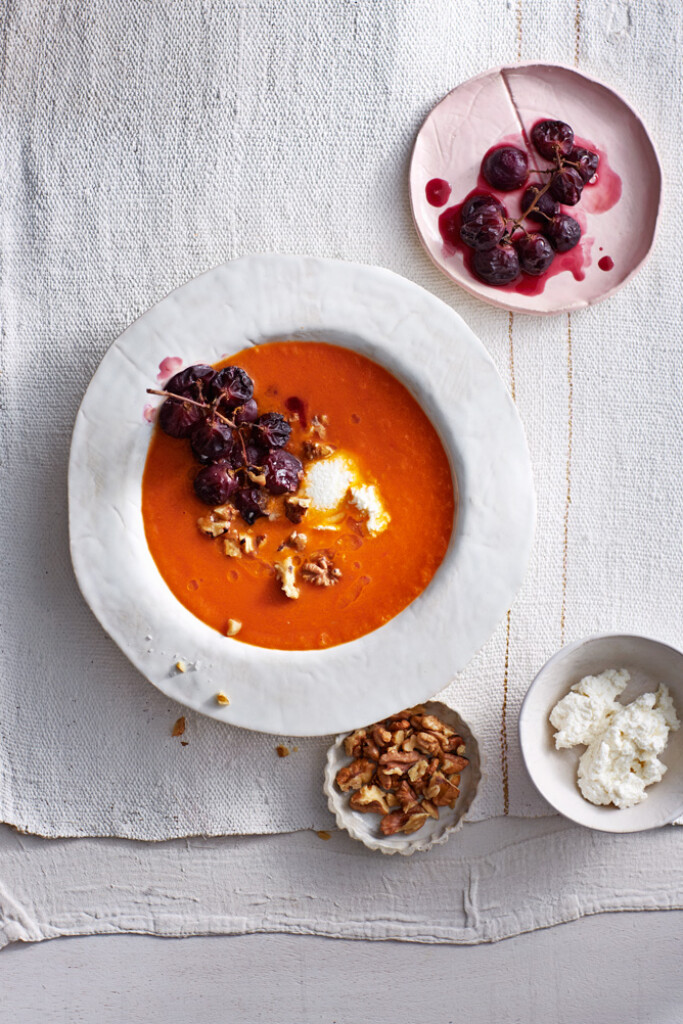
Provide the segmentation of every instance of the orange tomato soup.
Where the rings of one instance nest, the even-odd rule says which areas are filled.
[[[148,545],[159,571],[174,595],[192,614],[223,634],[230,618],[243,623],[236,640],[261,647],[292,650],[321,649],[357,639],[392,619],[425,589],[445,556],[455,520],[457,500],[447,455],[431,422],[407,389],[383,367],[350,350],[322,342],[274,342],[249,348],[216,365],[239,365],[253,378],[259,413],[278,411],[291,418],[292,434],[287,449],[301,458],[304,440],[309,439],[312,416],[327,416],[326,441],[354,457],[365,482],[376,485],[391,521],[385,530],[374,537],[351,515],[338,530],[307,528],[306,517],[296,526],[283,516],[274,520],[259,518],[250,528],[238,518],[239,529],[267,537],[254,554],[232,559],[225,554],[221,538],[213,539],[200,532],[196,521],[211,510],[194,495],[193,480],[199,468],[187,441],[171,438],[155,427],[143,475],[142,510]],[[277,579],[272,563],[289,554],[298,567],[319,551],[331,555],[342,576],[333,586],[323,587],[300,581],[298,600],[286,597]],[[295,530],[307,533],[307,545],[303,552],[277,549]],[[286,400],[293,397],[303,401],[307,426],[287,412]]]

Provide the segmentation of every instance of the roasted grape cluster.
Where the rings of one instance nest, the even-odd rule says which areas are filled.
[[[513,282],[522,273],[536,277],[544,275],[550,267],[556,254],[568,251],[577,244],[581,236],[579,222],[562,211],[561,206],[574,206],[580,201],[583,189],[596,173],[599,161],[598,154],[574,144],[574,130],[562,121],[544,120],[538,122],[531,131],[531,141],[538,154],[552,164],[548,168],[530,172],[528,154],[515,146],[503,145],[491,149],[483,159],[481,169],[485,182],[498,191],[509,192],[527,186],[522,196],[520,217],[514,221],[498,198],[483,192],[472,195],[463,203],[460,214],[460,239],[474,250],[472,264],[475,274],[487,284],[499,286]],[[530,173],[537,174],[539,181],[529,182]],[[524,221],[534,222],[538,227],[532,230]]]
[[[193,365],[174,375],[161,392],[152,388],[149,392],[168,396],[159,411],[159,426],[171,437],[188,439],[194,457],[202,466],[194,480],[194,491],[203,502],[214,507],[230,502],[249,526],[266,513],[268,496],[296,492],[303,476],[302,462],[286,448],[292,431],[289,423],[280,413],[272,411],[259,414],[257,403],[253,396],[254,382],[241,367],[228,366],[218,371],[207,365]]]

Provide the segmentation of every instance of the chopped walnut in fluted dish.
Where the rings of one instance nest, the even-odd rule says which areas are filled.
[[[460,792],[459,787],[461,774],[469,765],[463,738],[445,723],[419,706],[401,712],[373,725],[355,731],[344,739],[344,749],[351,761],[337,772],[336,783],[341,792],[350,792],[350,805],[353,810],[381,815],[380,832],[386,836],[400,832],[411,834],[419,830],[429,818],[439,819],[439,807],[454,808]]]

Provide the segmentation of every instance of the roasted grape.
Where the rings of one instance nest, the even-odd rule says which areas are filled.
[[[556,252],[565,252],[573,248],[578,242],[581,236],[581,230],[577,221],[573,218],[567,215],[559,214],[545,227],[544,232]]]
[[[235,410],[234,417],[235,424],[247,423],[251,423],[255,421],[258,415],[257,402],[252,398],[251,398]]]
[[[516,246],[521,270],[532,276],[540,276],[546,272],[554,258],[554,251],[548,240],[540,233],[530,233],[517,241]]]
[[[489,193],[480,192],[468,197],[463,204],[461,210],[461,222],[463,223],[469,220],[483,207],[493,208],[499,211],[506,219],[508,215],[504,206],[496,197]]]
[[[245,487],[236,491],[232,500],[235,507],[248,525],[252,525],[257,518],[266,515],[265,509],[266,501],[265,493],[257,487]]]
[[[196,364],[180,371],[171,378],[165,386],[165,390],[175,394],[193,398],[198,401],[203,401],[209,392],[209,386],[215,377],[217,372],[211,367],[203,364]]]
[[[461,214],[462,222],[460,232],[461,239],[469,246],[476,249],[484,250],[492,248],[502,239],[506,229],[506,222],[504,208],[493,196],[485,197],[474,197],[464,204]],[[471,200],[475,198],[479,200],[476,205]]]
[[[284,417],[279,413],[275,412],[271,412],[259,416],[254,425],[263,444],[272,449],[283,448],[289,440],[291,433],[291,427]]]
[[[205,418],[196,425],[192,431],[190,438],[190,442],[193,454],[200,462],[207,464],[219,461],[228,457],[233,447],[233,435],[229,426],[216,418]]]
[[[593,178],[597,171],[599,163],[599,157],[597,153],[580,147],[576,147],[571,150],[567,156],[567,161],[577,164],[577,169],[584,183],[588,182]]]
[[[576,168],[566,166],[554,174],[550,187],[550,193],[561,204],[573,206],[579,202],[584,185],[584,180]]]
[[[203,419],[204,411],[195,405],[179,400],[169,398],[160,407],[158,420],[160,428],[168,435],[175,438],[187,438],[199,422]]]
[[[303,476],[303,467],[301,462],[296,456],[285,450],[279,449],[270,453],[265,461],[264,468],[267,487],[271,494],[277,495],[289,492],[292,493],[296,491]]]
[[[541,187],[531,185],[527,188],[523,194],[521,203],[522,215],[534,221],[543,222],[561,212],[558,204],[547,191],[541,195]],[[535,201],[536,205],[534,210],[527,212]]]
[[[476,274],[486,283],[497,286],[503,285],[513,281],[520,273],[519,259],[516,250],[511,244],[506,243],[489,250],[476,250],[473,259],[473,266]]]
[[[509,191],[522,187],[528,176],[528,159],[525,152],[515,147],[509,146],[500,146],[489,151],[484,158],[481,169],[485,180],[493,187],[503,191]]]
[[[194,481],[194,489],[199,499],[207,504],[215,507],[223,504],[238,490],[238,483],[225,464],[207,466],[200,470]]]
[[[218,372],[212,382],[212,391],[214,398],[219,399],[230,408],[240,406],[249,401],[253,395],[254,385],[252,380],[242,368],[235,366],[228,366]]]
[[[561,121],[553,120],[543,120],[534,125],[531,134],[531,139],[538,152],[548,160],[554,160],[557,154],[566,156],[573,146],[574,134],[573,129],[567,124]]]

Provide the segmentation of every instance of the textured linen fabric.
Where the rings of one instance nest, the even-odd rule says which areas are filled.
[[[138,932],[164,936],[285,932],[343,938],[470,944],[493,941],[605,911],[675,909],[683,907],[683,891],[678,863],[679,837],[675,828],[662,828],[635,849],[631,837],[597,834],[554,817],[532,821],[510,818],[468,825],[446,845],[409,858],[376,855],[341,832],[324,842],[309,831],[280,836],[195,838],[152,844],[135,841],[85,839],[51,840],[19,835],[0,826],[0,949],[13,942],[31,942],[61,936]]]
[[[485,343],[516,400],[528,435],[538,494],[537,540],[527,579],[505,622],[446,694],[479,736],[487,770],[471,817],[550,814],[525,774],[517,746],[516,715],[531,678],[561,643],[602,630],[635,631],[682,646],[681,592],[683,409],[681,405],[681,45],[683,6],[668,2],[497,0],[245,0],[239,2],[89,0],[11,0],[3,5],[0,107],[1,213],[0,316],[2,327],[2,661],[0,665],[0,819],[45,836],[112,836],[158,839],[187,835],[270,832],[326,826],[330,821],[320,789],[326,739],[290,741],[299,750],[283,761],[274,754],[279,738],[243,732],[186,711],[185,747],[170,732],[182,710],[146,684],[104,633],[81,599],[69,564],[65,479],[70,433],[81,395],[107,347],[132,320],[173,288],[214,264],[251,252],[279,251],[350,259],[388,267],[430,289],[459,312]],[[509,317],[458,290],[435,270],[420,246],[410,218],[406,174],[414,137],[427,112],[449,89],[487,67],[528,58],[574,63],[620,90],[650,127],[663,164],[666,187],[660,234],[649,264],[615,298],[573,317]],[[659,839],[634,837],[639,849]]]

